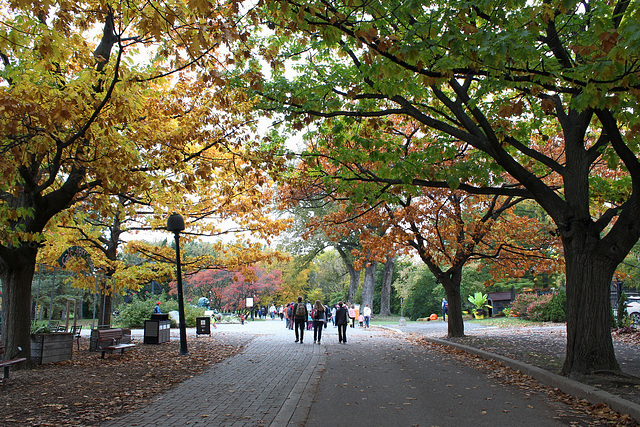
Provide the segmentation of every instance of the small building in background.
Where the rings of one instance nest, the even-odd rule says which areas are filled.
[[[510,291],[488,293],[487,304],[491,306],[489,310],[490,316],[501,314],[504,308],[507,308],[516,297],[515,293],[515,289],[513,286]]]

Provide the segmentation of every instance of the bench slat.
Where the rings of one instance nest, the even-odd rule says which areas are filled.
[[[97,342],[113,342],[112,344],[102,347],[99,349],[101,352],[101,358],[105,359],[105,353],[108,351],[121,350],[121,354],[124,354],[124,349],[135,347],[135,344],[131,343],[117,343],[123,337],[123,333],[122,329],[103,329],[101,330],[97,330],[96,335]]]
[[[9,360],[1,361],[0,362],[0,367],[4,367],[4,372],[3,379],[8,379],[9,377],[9,369],[11,365],[19,363],[24,362],[28,359],[25,358],[18,358]]]

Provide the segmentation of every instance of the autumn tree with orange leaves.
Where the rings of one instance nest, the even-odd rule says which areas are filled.
[[[356,127],[348,140],[341,139],[350,132],[344,127],[339,137],[328,133],[322,136],[322,147],[304,154],[305,164],[298,166],[295,175],[297,192],[288,192],[289,196],[307,194],[334,206],[334,210],[321,217],[315,217],[309,227],[320,227],[336,241],[345,236],[358,236],[359,246],[353,254],[366,271],[362,294],[362,304],[373,304],[373,278],[377,262],[386,262],[398,254],[409,253],[417,254],[445,289],[449,306],[448,336],[458,337],[464,335],[460,289],[463,267],[473,261],[484,261],[496,267],[494,272],[516,276],[532,271],[539,272],[553,271],[562,265],[556,240],[550,232],[554,227],[533,217],[515,215],[514,207],[526,198],[506,195],[471,195],[445,188],[428,188],[402,187],[401,182],[390,182],[384,178],[388,166],[380,158],[383,154],[349,145],[368,138],[387,139],[386,143],[412,150],[428,151],[433,149],[433,142],[425,135],[420,135],[420,126],[395,120],[389,128],[372,129],[365,125]],[[452,143],[450,158],[442,158],[433,168],[453,168],[465,145]]]

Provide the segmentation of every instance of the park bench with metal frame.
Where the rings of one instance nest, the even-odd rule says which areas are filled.
[[[70,331],[73,335],[77,342],[77,347],[78,351],[80,350],[79,347],[79,342],[81,335],[82,325],[75,325],[77,326],[72,326]]]
[[[97,329],[96,334],[97,350],[101,352],[101,358],[105,359],[105,354],[107,351],[112,352],[115,350],[120,350],[123,355],[125,350],[136,346],[132,343],[119,343],[123,336],[123,330],[118,328],[115,329]],[[106,343],[103,347],[102,344]]]
[[[18,363],[24,362],[28,359],[24,358],[13,358],[15,359],[5,360],[0,360],[0,367],[4,368],[3,380],[4,379],[8,379],[9,377],[9,370],[11,366]],[[0,355],[4,355],[4,347],[2,343],[0,343]]]

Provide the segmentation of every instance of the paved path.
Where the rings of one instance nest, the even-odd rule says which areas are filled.
[[[327,353],[322,345],[313,345],[313,331],[306,331],[304,344],[294,343],[294,333],[284,327],[284,322],[267,320],[262,322],[248,322],[244,325],[218,325],[211,336],[215,339],[216,333],[254,335],[242,353],[213,366],[210,370],[181,384],[176,388],[154,400],[152,404],[140,411],[132,413],[103,425],[112,427],[205,425],[216,426],[250,426],[286,425],[290,422],[304,422],[310,405],[314,386],[327,359]],[[134,336],[141,331],[133,331]],[[299,406],[304,409],[296,412]],[[192,335],[194,331],[190,330],[188,335]]]
[[[321,346],[312,344],[312,332],[305,333],[305,344],[294,343],[293,331],[285,329],[282,322],[268,320],[244,325],[220,325],[213,333],[240,334],[249,341],[244,351],[158,397],[148,407],[103,424],[108,427],[205,425],[218,426],[320,426],[335,425],[370,426],[459,426],[462,422],[480,426],[510,425],[517,426],[595,425],[589,415],[572,413],[570,408],[537,392],[503,384],[462,363],[456,361],[441,352],[410,344],[396,333],[377,329],[348,328],[349,345],[338,345],[336,330],[329,325]]]

